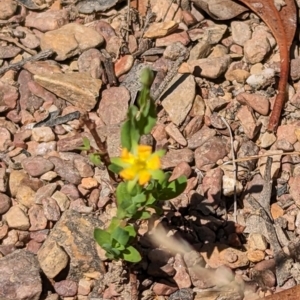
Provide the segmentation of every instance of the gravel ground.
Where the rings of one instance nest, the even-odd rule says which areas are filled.
[[[300,161],[299,157],[300,145],[300,65],[298,33],[294,37],[290,53],[290,67],[286,101],[277,131],[268,131],[268,124],[278,90],[278,81],[282,76],[280,50],[270,28],[259,17],[240,2],[231,0],[184,0],[180,1],[138,0],[131,1],[103,0],[0,0],[0,290],[0,299],[38,300],[163,299],[254,300],[293,288],[293,296],[297,294],[300,281]],[[156,75],[150,92],[157,104],[158,120],[150,136],[145,136],[143,142],[152,145],[154,149],[166,149],[162,162],[162,168],[172,172],[173,179],[185,174],[189,181],[183,195],[162,204],[164,214],[160,216],[153,214],[149,222],[138,222],[138,248],[144,257],[141,262],[133,266],[107,260],[93,238],[94,227],[105,227],[115,213],[116,207],[107,171],[90,163],[87,152],[78,150],[86,136],[95,150],[99,150],[93,135],[82,118],[83,114],[95,124],[96,132],[107,145],[109,156],[114,157],[120,155],[120,126],[125,119],[129,105],[135,102],[140,88],[139,73],[145,67],[150,67]],[[290,6],[291,1],[273,1],[280,11]],[[294,21],[298,13],[287,16]],[[262,5],[272,1],[256,1]]]

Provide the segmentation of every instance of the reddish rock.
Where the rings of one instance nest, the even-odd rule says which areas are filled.
[[[31,226],[30,226],[29,230],[32,231],[42,230],[46,228],[47,224],[47,220],[48,221],[44,214],[43,207],[40,205],[35,204],[29,209],[28,214],[29,218]]]
[[[76,282],[71,280],[62,280],[62,281],[54,283],[54,288],[57,294],[64,297],[71,297],[76,295],[77,293],[77,288],[78,286]]]
[[[152,290],[156,295],[161,296],[168,296],[175,292],[178,288],[179,287],[175,286],[167,281],[165,281],[161,280],[160,282],[156,282],[154,285]]]
[[[43,211],[46,218],[50,221],[58,221],[60,218],[60,211],[59,207],[57,203],[54,199],[48,197],[42,200],[43,207]]]
[[[99,106],[98,113],[99,115],[106,125],[110,125],[117,124],[125,120],[127,113],[128,107],[128,103],[130,99],[130,95],[128,91],[125,87],[121,86],[122,87],[112,87],[103,91],[101,100]]]
[[[22,165],[25,171],[31,176],[36,177],[40,176],[49,171],[53,169],[54,167],[53,163],[52,163],[48,160],[42,157],[28,157],[22,161]]]

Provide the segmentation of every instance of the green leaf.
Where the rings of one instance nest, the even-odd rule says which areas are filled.
[[[129,226],[124,227],[124,231],[125,229],[129,234],[130,238],[132,238],[136,237],[136,232],[135,228],[131,225],[127,225]]]
[[[142,259],[140,254],[133,246],[129,246],[121,253],[121,257],[125,260],[129,262],[135,263],[140,261]]]
[[[158,190],[159,200],[169,200],[174,198],[181,194],[185,189],[187,184],[187,180],[185,176],[180,176],[180,177],[170,182],[164,183],[165,186],[161,189],[158,186]]]
[[[122,182],[120,183],[119,183],[116,190],[116,194],[117,204],[120,205],[124,202],[130,200],[131,200],[131,195],[128,190],[127,186],[127,182]]]
[[[94,231],[94,238],[101,247],[103,247],[104,244],[111,244],[111,234],[104,230],[99,228],[95,228]]]
[[[127,231],[120,227],[117,227],[111,234],[112,239],[116,240],[119,243],[124,246],[126,245],[129,239],[129,233]]]
[[[101,157],[99,153],[91,153],[90,155],[89,153],[89,158],[92,163],[96,166],[100,166],[101,164]]]
[[[140,220],[145,220],[150,218],[151,217],[151,213],[145,210],[143,210],[136,212],[136,213],[133,217],[133,219]]]
[[[111,220],[110,224],[107,229],[107,232],[112,233],[116,228],[121,226],[121,224],[122,220],[116,217],[113,217]]]
[[[154,79],[154,74],[152,70],[149,68],[148,67],[144,68],[141,72],[140,79],[140,81],[142,84],[143,85],[149,88],[150,88],[151,85]]]
[[[109,170],[116,174],[119,174],[123,169],[124,168],[114,163],[111,163],[108,168]]]
[[[90,142],[88,138],[87,137],[83,137],[83,146],[77,148],[77,149],[86,151],[90,150],[91,146],[90,148]]]
[[[140,136],[138,127],[135,120],[136,115],[138,111],[137,107],[133,105],[134,106],[130,106],[129,111],[128,109],[127,119],[122,126],[121,131],[121,141],[122,147],[128,149],[126,150],[130,151],[136,147],[138,143]]]

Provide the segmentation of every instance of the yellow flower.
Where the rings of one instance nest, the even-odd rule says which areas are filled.
[[[122,151],[120,159],[122,163],[123,170],[119,173],[122,178],[129,181],[132,180],[138,180],[139,185],[143,185],[149,182],[152,176],[152,173],[157,170],[161,168],[160,157],[160,153],[152,153],[151,146],[145,145],[138,145],[135,153],[130,153],[125,147]]]

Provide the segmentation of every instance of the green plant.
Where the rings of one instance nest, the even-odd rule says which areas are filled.
[[[101,158],[100,153],[94,152],[91,152],[92,151],[93,151],[93,148],[91,147],[89,139],[87,137],[83,137],[83,146],[76,148],[79,150],[90,152],[89,154],[88,156],[90,161],[96,166],[100,166],[101,164]]]
[[[121,129],[121,136],[122,152],[120,157],[112,158],[109,166],[109,170],[120,176],[124,180],[117,185],[115,196],[117,205],[117,212],[115,217],[111,221],[110,225],[105,229],[96,228],[94,232],[94,237],[97,242],[106,252],[106,256],[110,259],[122,259],[126,261],[134,263],[140,261],[141,257],[138,251],[133,246],[136,241],[137,233],[135,227],[136,221],[150,218],[152,212],[154,211],[160,215],[161,210],[158,204],[159,201],[172,199],[182,193],[186,186],[186,178],[182,176],[173,181],[169,181],[171,173],[162,171],[160,158],[164,155],[164,151],[160,151],[152,152],[152,146],[139,144],[140,136],[150,133],[156,122],[156,110],[155,105],[150,96],[150,88],[153,78],[153,74],[151,70],[147,68],[143,70],[141,77],[141,82],[143,86],[138,98],[137,105],[131,105],[128,111],[127,118]],[[85,149],[91,147],[85,139],[84,144]]]

